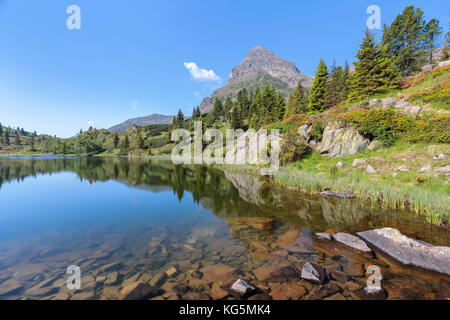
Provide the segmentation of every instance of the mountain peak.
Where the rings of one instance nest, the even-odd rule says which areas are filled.
[[[283,59],[268,49],[261,46],[255,46],[246,54],[240,65],[232,69],[225,86],[215,91],[210,98],[205,98],[200,106],[200,111],[203,112],[209,111],[212,107],[213,100],[218,97],[222,99],[230,98],[236,98],[238,92],[244,88],[253,90],[257,87],[262,87],[265,83],[269,83],[274,86],[286,96],[297,86],[298,81],[301,81],[304,87],[310,87],[312,83],[312,78],[303,74],[298,70],[293,62]]]

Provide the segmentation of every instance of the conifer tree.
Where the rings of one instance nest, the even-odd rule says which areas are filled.
[[[117,149],[119,145],[119,137],[117,133],[118,132],[114,132],[113,143],[114,148]]]
[[[20,145],[21,144],[21,140],[19,134],[19,132],[16,132],[16,134],[14,142],[16,145]]]
[[[231,99],[231,98],[228,97],[226,100],[224,107],[224,112],[225,118],[227,121],[231,120],[231,112],[233,107],[233,103]]]
[[[126,151],[129,147],[129,139],[128,134],[125,134],[125,136],[123,140],[122,139],[121,148],[121,152],[122,152]]]
[[[4,143],[7,147],[8,146],[10,145],[9,134],[7,130],[5,132],[5,136]]]
[[[235,105],[233,108],[232,112],[231,121],[231,127],[234,129],[241,129],[243,125],[242,120],[242,116],[241,112],[240,107],[239,105]]]
[[[336,67],[336,63],[334,61],[333,64],[327,84],[325,94],[324,104],[324,108],[329,108],[335,106],[340,103],[343,99],[342,97],[345,84],[344,72],[341,66]]]
[[[328,79],[328,71],[325,62],[321,59],[319,62],[318,68],[310,91],[309,98],[308,113],[312,114],[319,113],[323,111],[325,95],[325,91]]]
[[[141,133],[140,127],[139,126],[136,134],[136,145],[138,149],[143,149],[144,147],[144,143]]]
[[[216,120],[220,119],[221,116],[222,118],[223,112],[223,104],[221,99],[220,98],[216,98],[214,102],[213,113]]]
[[[385,50],[386,47],[382,47],[374,42],[374,34],[366,30],[364,39],[356,56],[359,61],[355,62],[355,71],[350,78],[350,92],[348,100],[351,102],[364,99],[376,93],[382,92],[397,87],[398,83],[400,79],[398,70]]]
[[[238,94],[237,101],[241,108],[241,113],[243,118],[246,119],[248,118],[249,114],[251,101],[249,99],[248,93],[246,89],[245,88],[241,90],[240,90]]]
[[[427,40],[427,49],[429,50],[428,63],[431,64],[433,63],[433,51],[437,46],[438,42],[438,38],[442,33],[442,29],[439,25],[439,20],[432,18],[426,25],[425,29]]]
[[[0,125],[0,137],[3,133],[3,128],[1,122]]]
[[[249,126],[254,129],[259,129],[261,125],[262,121],[261,114],[262,116],[263,111],[260,109],[264,108],[262,106],[262,97],[261,92],[259,88],[256,88],[255,92],[253,96],[250,108],[250,112],[249,116],[250,116]]]
[[[176,128],[182,128],[184,125],[184,115],[181,110],[182,109],[179,109],[175,122]]]
[[[35,135],[33,135],[35,134],[31,135],[30,142],[30,146],[31,148],[30,147],[31,152],[35,152],[36,151],[35,148]]]
[[[305,88],[301,85],[303,84],[299,80],[296,88],[293,93],[290,94],[286,106],[285,114],[284,117],[287,118],[295,114],[306,113],[307,111],[308,103],[307,96],[307,92]]]
[[[386,46],[386,53],[393,56],[395,64],[404,77],[408,76],[420,70],[421,66],[426,58],[423,53],[427,46],[427,38],[426,25],[422,10],[411,5],[405,8],[401,15],[400,13],[389,27],[385,25],[384,29],[382,46]]]

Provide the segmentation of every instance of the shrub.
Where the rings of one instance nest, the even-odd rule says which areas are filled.
[[[343,115],[344,120],[348,121],[358,126],[358,130],[362,135],[371,140],[378,140],[385,146],[389,146],[393,144],[394,140],[394,131],[396,126],[397,114],[393,110],[387,109],[372,109],[370,110],[359,110]]]
[[[430,89],[425,91],[416,93],[412,95],[408,98],[408,101],[421,101],[424,103],[440,103],[444,104],[448,107],[450,107],[450,81],[445,81],[447,82],[440,83],[436,85]]]
[[[290,129],[285,135],[280,147],[280,157],[282,164],[284,164],[298,161],[311,151],[309,146],[304,139],[299,137],[297,133],[292,132]]]
[[[311,127],[311,130],[309,134],[312,140],[319,141],[321,141],[323,136],[324,129],[323,125],[319,122],[314,122]]]
[[[401,113],[397,113],[393,110],[389,109],[372,109],[370,110],[360,110],[341,115],[341,118],[352,124],[356,124],[360,133],[367,138],[371,140],[375,139],[380,141],[386,146],[390,145],[398,138],[405,142],[446,143],[450,143],[450,115],[446,114],[438,114],[418,116],[415,119],[408,115]]]

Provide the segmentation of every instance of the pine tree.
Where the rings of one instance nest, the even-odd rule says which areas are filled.
[[[231,127],[234,129],[241,129],[243,125],[242,120],[242,116],[241,112],[240,107],[239,105],[235,105],[233,108],[232,112],[231,121]]]
[[[226,100],[224,107],[224,112],[225,118],[227,121],[231,120],[231,112],[233,108],[233,103],[231,99],[231,98],[228,97]]]
[[[246,89],[245,88],[241,90],[240,90],[237,97],[237,103],[240,105],[241,109],[242,116],[245,120],[246,119],[249,117],[250,106],[251,102],[249,99],[248,93]]]
[[[282,93],[280,92],[276,92],[275,96],[274,107],[272,113],[273,121],[277,121],[282,120],[286,111],[286,106],[285,99]]]
[[[344,71],[341,66],[336,67],[336,63],[334,61],[327,84],[325,94],[324,104],[324,108],[330,108],[339,104],[343,99],[342,97],[345,86]]]
[[[125,134],[125,136],[123,140],[122,139],[121,148],[121,152],[122,152],[126,151],[129,147],[129,139],[128,134]]]
[[[426,25],[422,10],[411,5],[405,8],[401,15],[400,13],[388,28],[386,25],[384,28],[382,45],[386,47],[387,54],[394,57],[394,62],[404,77],[408,76],[420,70],[425,58],[423,50],[427,47],[427,40]]]
[[[223,106],[222,100],[220,98],[216,98],[214,102],[213,113],[216,120],[217,118],[217,120],[221,118],[223,114],[224,109]]]
[[[36,151],[35,148],[35,135],[33,135],[35,134],[31,135],[30,142],[31,152],[35,152]]]
[[[16,132],[16,134],[14,142],[16,145],[20,145],[21,144],[21,140],[19,134],[19,132]]]
[[[355,63],[355,71],[350,78],[350,92],[348,100],[351,102],[364,99],[376,93],[382,92],[396,87],[400,79],[399,76],[399,72],[386,52],[381,46],[375,43],[374,34],[366,30],[364,39],[356,56],[360,60]]]
[[[138,128],[136,135],[136,145],[138,149],[143,149],[144,147],[144,142],[142,137],[140,128]]]
[[[427,40],[427,49],[429,50],[428,63],[431,64],[433,63],[433,49],[437,47],[438,41],[437,42],[438,37],[442,34],[442,29],[439,25],[439,20],[432,18],[426,25],[425,29]]]
[[[4,144],[7,146],[11,145],[10,144],[9,135],[8,131],[5,131],[5,133]]]
[[[276,94],[275,90],[269,83],[265,83],[262,93],[262,109],[261,107],[259,111],[260,113],[260,119],[263,119],[263,125],[266,125],[271,123],[275,121],[275,117],[274,116],[277,103],[276,102]]]
[[[325,95],[325,91],[328,79],[328,71],[325,62],[321,59],[319,62],[318,68],[312,85],[309,96],[309,100],[308,111],[310,114],[319,113],[323,111]]]
[[[307,112],[308,102],[307,95],[307,91],[302,85],[301,81],[298,81],[297,87],[296,88],[293,93],[290,94],[286,106],[285,114],[284,117],[287,118],[295,114],[305,113]]]
[[[264,112],[260,110],[263,108],[262,103],[262,97],[261,92],[259,88],[256,88],[255,92],[253,96],[250,108],[250,112],[249,117],[250,117],[249,126],[254,129],[259,129],[262,123],[262,119],[261,116]]]
[[[350,68],[347,60],[345,63],[342,83],[343,81],[342,96],[341,94],[342,101],[343,101],[347,100],[349,92],[350,80]]]
[[[62,154],[65,155],[66,155],[67,151],[66,143],[67,142],[63,141],[62,148]]]
[[[0,137],[3,133],[3,128],[1,122],[0,125]]]
[[[184,124],[184,115],[181,110],[182,109],[179,109],[175,122],[176,127],[179,128],[183,128]]]
[[[117,149],[119,145],[119,137],[117,133],[118,132],[114,132],[113,143],[114,148]]]

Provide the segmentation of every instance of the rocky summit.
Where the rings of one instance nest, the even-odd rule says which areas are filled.
[[[225,99],[229,97],[235,98],[241,89],[254,90],[258,87],[262,88],[266,82],[280,90],[286,97],[297,84],[300,80],[304,87],[311,88],[313,77],[302,74],[297,68],[294,63],[283,59],[271,51],[260,46],[256,46],[249,51],[240,65],[232,69],[225,86],[215,91],[210,97],[203,99],[200,108],[200,112],[207,112],[212,109],[214,99],[218,98]]]

